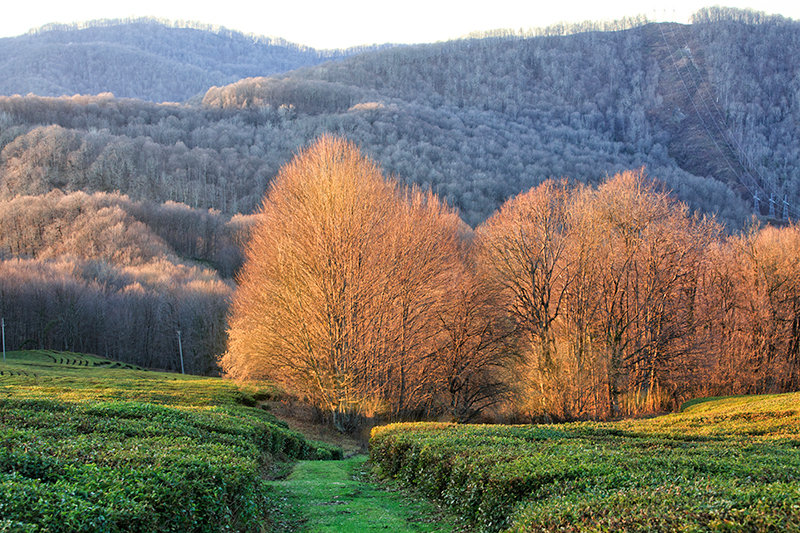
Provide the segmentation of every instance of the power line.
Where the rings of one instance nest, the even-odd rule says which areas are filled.
[[[770,181],[766,179],[757,166],[753,162],[750,157],[736,138],[730,133],[730,129],[727,125],[724,115],[714,99],[709,96],[708,100],[710,100],[717,114],[716,116],[712,112],[700,90],[700,83],[695,80],[695,94],[699,93],[701,102],[708,112],[709,116],[720,133],[729,149],[737,154],[737,161],[748,177],[753,170],[760,180],[762,192],[769,192],[771,197],[776,193]],[[702,82],[703,76],[694,60],[694,56],[691,52],[689,45],[689,41],[682,25],[678,25],[686,49],[689,50],[689,61],[694,69],[696,75]],[[791,208],[784,196],[784,219],[789,218],[789,213],[793,212],[797,215],[799,212]],[[742,160],[746,161],[750,168],[746,167]],[[701,116],[699,120],[704,120]],[[741,177],[738,181],[742,182]]]
[[[693,106],[695,111],[709,138],[722,156],[729,169],[746,188],[751,195],[755,196],[754,192],[739,176],[732,166],[709,129],[707,124],[703,119],[685,81],[683,76],[677,66],[670,45],[667,40],[661,24],[657,24],[663,40],[667,49],[672,64]]]
[[[720,123],[725,124],[724,117],[714,101],[712,101],[720,117],[720,121],[718,121],[706,103],[701,90],[701,84],[693,77],[695,93],[690,93],[687,85],[683,82],[689,98],[695,108],[698,118],[704,126],[707,132],[719,149],[708,128],[702,115],[697,108],[694,98],[694,94],[699,94],[701,102],[729,150],[737,156],[737,162],[744,172],[753,182],[752,186],[756,189],[764,190],[755,179],[751,176],[750,171],[742,162],[740,155],[742,154],[746,155],[739,145],[738,153],[728,138],[728,130],[727,125],[723,128]],[[688,40],[685,36],[684,29],[682,24],[677,24],[677,29],[683,36],[684,48],[689,51],[688,56],[690,64],[695,68],[695,73],[702,82],[703,77],[696,65]],[[744,182],[742,175],[734,171],[727,158],[724,153],[720,150],[721,155],[726,159],[729,167],[739,182],[749,190],[753,195],[753,192],[749,185]],[[666,42],[666,37],[662,30],[662,36],[671,54],[671,48],[670,44]],[[676,70],[678,70],[677,64],[673,59],[673,64]],[[765,181],[762,176],[758,175],[762,182]]]
[[[755,181],[751,175],[751,171],[755,173],[760,180],[753,185],[764,193],[769,192],[770,198],[770,217],[774,216],[774,201],[775,191],[770,181],[765,178],[757,166],[752,161],[747,153],[737,139],[731,133],[724,116],[714,98],[708,97],[717,115],[712,111],[703,95],[700,82],[703,80],[703,76],[694,59],[685,30],[682,25],[678,23],[678,30],[681,34],[685,47],[689,52],[688,58],[695,74],[693,81],[695,85],[695,94],[699,94],[700,100],[728,148],[737,155],[737,161],[746,175]],[[787,220],[792,212],[797,216],[800,212],[793,209],[784,194],[782,218]],[[756,207],[758,204],[758,198],[743,180],[741,175],[734,172],[739,182],[751,191]],[[694,105],[693,95],[687,92]],[[703,117],[698,113],[698,118],[704,123]],[[662,30],[662,38],[666,39]],[[699,76],[700,81],[696,81]]]
[[[177,335],[179,351],[180,361],[181,370],[181,374],[184,374],[184,361],[183,357],[182,344],[181,331],[182,330],[178,329],[176,331]]]

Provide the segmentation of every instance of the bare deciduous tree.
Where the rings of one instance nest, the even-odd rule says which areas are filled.
[[[689,217],[687,210],[644,178],[642,171],[621,173],[594,190],[550,181],[512,200],[479,230],[479,260],[486,275],[503,288],[505,309],[515,321],[520,349],[518,409],[527,414],[543,413],[560,418],[612,416],[662,408],[664,389],[676,388],[675,374],[685,373],[695,364],[697,317],[693,312],[703,253],[714,235],[714,224]]]
[[[221,364],[230,375],[241,378],[268,377],[306,396],[314,405],[331,414],[335,425],[342,430],[356,429],[364,415],[380,413],[397,418],[430,410],[435,389],[433,385],[437,335],[436,314],[445,301],[445,290],[453,272],[460,220],[432,194],[404,190],[384,179],[378,167],[348,142],[325,136],[285,166],[271,186],[254,229],[231,314],[230,347]]]

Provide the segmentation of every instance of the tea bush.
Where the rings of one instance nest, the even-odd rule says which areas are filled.
[[[395,424],[374,429],[370,443],[370,457],[381,474],[417,488],[450,507],[481,530],[542,531],[709,531],[800,531],[800,393],[723,399],[691,404],[684,412],[652,419],[602,423],[587,422],[556,425],[524,426],[499,426],[432,424]]]
[[[245,405],[265,391],[257,389],[244,390],[229,381],[76,363],[95,359],[77,354],[53,358],[50,353],[11,353],[6,368],[28,370],[37,376],[3,375],[0,383],[0,531],[96,532],[205,531],[258,531],[270,506],[262,474],[273,459],[341,459],[341,449],[308,440],[263,410]]]

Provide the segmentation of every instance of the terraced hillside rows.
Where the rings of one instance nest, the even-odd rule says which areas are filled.
[[[397,479],[448,505],[483,531],[800,531],[800,393],[715,399],[686,405],[683,412],[647,420],[531,426],[463,426],[448,424],[397,424],[374,429],[371,440],[371,458],[384,476]]]
[[[229,381],[124,368],[97,356],[39,351],[10,353],[0,375],[0,531],[128,531],[259,531],[269,519],[268,487],[262,475],[274,458],[340,458],[342,451],[325,444],[309,441],[266,412],[252,406],[277,391],[268,387],[243,389]]]

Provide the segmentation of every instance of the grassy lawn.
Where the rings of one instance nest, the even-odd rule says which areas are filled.
[[[462,426],[447,424],[397,424],[374,429],[369,453],[384,476],[414,487],[449,506],[465,520],[486,531],[649,531],[800,531],[800,393],[715,399],[691,404],[683,412],[650,419],[603,423],[592,422],[533,426]]]
[[[282,519],[273,523],[273,531],[290,531],[344,533],[358,533],[371,531],[412,532],[445,532],[453,530],[452,523],[427,500],[411,497],[403,492],[387,490],[372,481],[365,463],[366,457],[362,455],[342,461],[300,461],[287,479],[269,483],[280,505]]]
[[[267,412],[253,407],[257,400],[277,393],[270,387],[242,388],[227,380],[144,371],[91,356],[38,351],[10,353],[0,375],[0,531],[142,531],[261,531],[271,505],[263,475],[276,460],[341,457],[341,450],[305,438]]]

